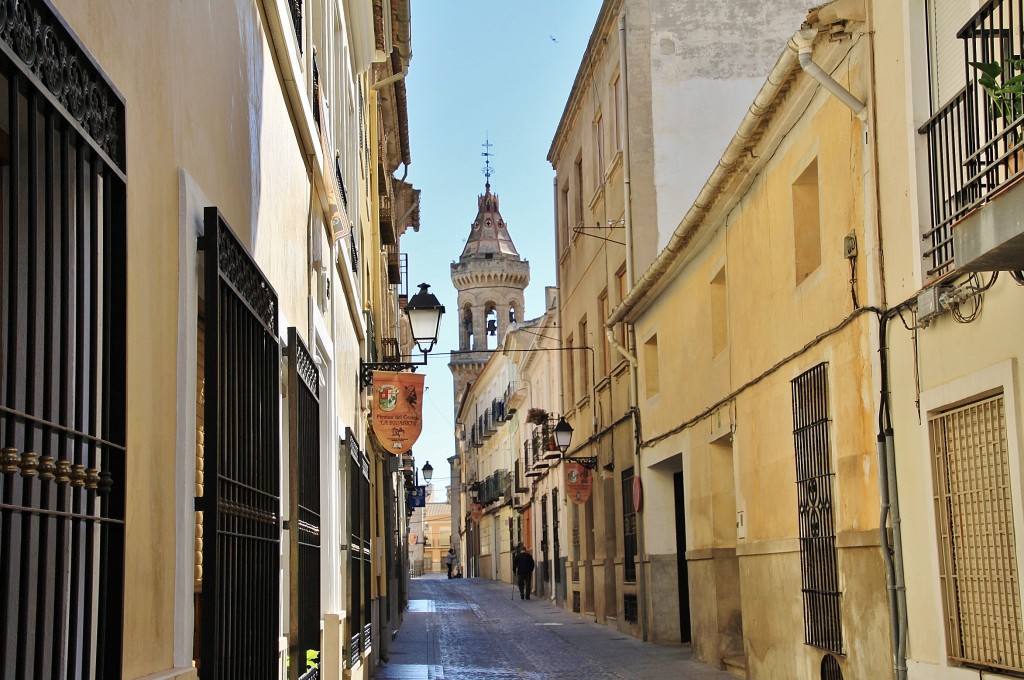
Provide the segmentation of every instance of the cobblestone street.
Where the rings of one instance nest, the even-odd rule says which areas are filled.
[[[410,583],[410,604],[403,623],[391,647],[389,663],[381,665],[376,677],[397,680],[497,680],[527,678],[643,679],[680,678],[699,680],[725,679],[735,677],[690,659],[689,645],[653,645],[559,609],[546,599],[520,600],[512,585],[481,579],[447,579],[442,576],[412,579]]]

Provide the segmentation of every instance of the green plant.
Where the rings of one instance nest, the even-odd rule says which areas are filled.
[[[530,408],[526,417],[527,422],[536,425],[546,425],[548,421],[549,416],[548,412],[540,408]]]
[[[979,73],[977,82],[985,91],[989,99],[989,116],[994,120],[1001,120],[1008,125],[1018,120],[1024,113],[1024,71],[1024,59],[1010,60],[1005,73],[1002,65],[998,62],[969,62]]]

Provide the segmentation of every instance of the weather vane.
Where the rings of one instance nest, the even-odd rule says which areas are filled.
[[[491,176],[494,172],[494,168],[491,166],[490,159],[494,154],[490,152],[490,148],[493,146],[489,141],[489,136],[485,136],[485,142],[482,146],[486,149],[481,155],[485,158],[485,165],[483,169],[483,174],[485,175],[486,183],[485,187],[489,190],[490,188],[490,183],[489,181]]]

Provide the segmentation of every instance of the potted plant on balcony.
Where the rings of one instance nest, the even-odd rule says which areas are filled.
[[[539,408],[529,408],[527,415],[526,422],[536,425],[543,426],[547,424],[549,418],[549,414],[546,410]]]
[[[1024,59],[1009,60],[1005,71],[1002,64],[994,61],[984,62],[968,62],[978,73],[977,82],[985,92],[989,101],[988,111],[990,119],[1000,124],[1006,132],[1006,150],[1012,149],[1017,146],[1020,140],[1020,121],[1024,111]],[[1008,160],[1008,170],[1012,175],[1024,169],[1024,147],[1016,150]]]

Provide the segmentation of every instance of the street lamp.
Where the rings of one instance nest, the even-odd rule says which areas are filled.
[[[479,494],[479,482],[475,482],[470,484],[467,490],[469,497],[472,502],[476,502]]]
[[[425,355],[431,351],[438,337],[441,318],[445,311],[444,307],[433,294],[429,292],[429,284],[420,283],[418,292],[407,302],[405,310],[409,320],[413,338],[419,349],[424,355],[424,364],[426,361]]]
[[[426,482],[430,482],[432,478],[433,469],[428,460],[422,468],[423,478]]]
[[[561,416],[554,428],[554,434],[556,445],[560,452],[564,455],[569,448],[574,430],[564,418]]]
[[[361,383],[364,388],[369,387],[373,384],[373,370],[401,371],[410,369],[427,364],[427,355],[433,348],[437,341],[441,319],[445,311],[444,307],[433,294],[429,292],[429,284],[421,283],[418,291],[407,303],[404,310],[408,318],[413,339],[418,349],[423,355],[423,360],[418,362],[409,361],[403,362],[360,362]]]

